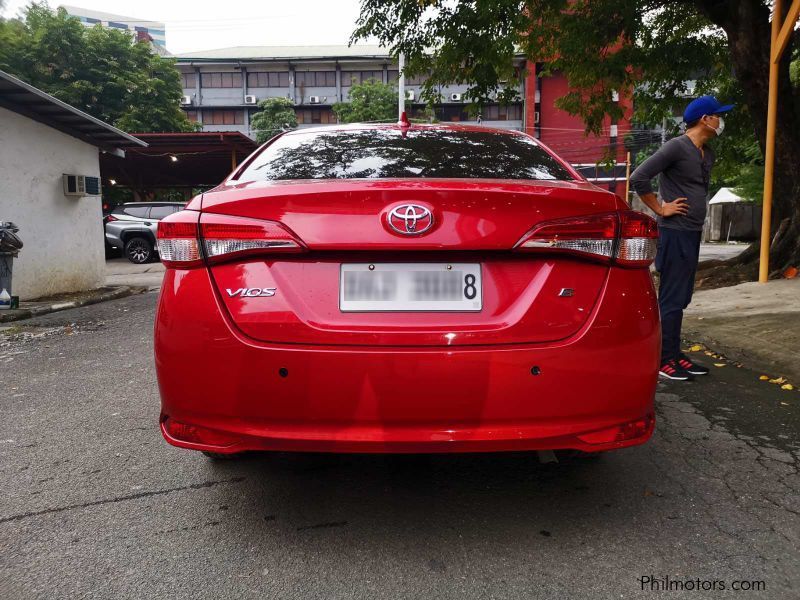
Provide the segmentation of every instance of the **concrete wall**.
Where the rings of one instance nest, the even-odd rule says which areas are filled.
[[[63,292],[90,289],[102,285],[104,278],[104,243],[100,197],[71,198],[63,195],[62,173],[99,176],[99,157],[97,148],[45,125],[0,107],[0,221],[13,221],[21,228],[19,234],[25,245],[14,264],[13,293],[25,300]]]

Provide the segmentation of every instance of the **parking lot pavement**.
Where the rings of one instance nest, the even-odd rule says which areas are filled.
[[[700,262],[712,260],[724,260],[733,258],[743,252],[748,247],[748,243],[738,243],[730,244],[722,242],[720,243],[702,243],[700,250]]]
[[[372,598],[797,598],[800,593],[800,438],[800,395],[758,382],[747,369],[717,368],[707,380],[661,387],[657,396],[658,427],[651,443],[584,462],[541,465],[532,454],[405,456],[332,456],[277,454],[221,464],[167,445],[158,433],[158,398],[150,346],[155,294],[151,293],[28,320],[23,327],[0,334],[0,469],[3,493],[0,499],[0,597],[10,599],[45,598]],[[718,591],[642,592],[641,576],[663,583],[665,577]],[[762,593],[730,593],[734,581],[763,582]]]
[[[132,263],[125,258],[111,258],[106,260],[105,279],[105,286],[112,286],[124,285],[133,286],[144,286],[153,289],[160,288],[163,279],[164,267],[160,262],[146,263],[141,265]]]

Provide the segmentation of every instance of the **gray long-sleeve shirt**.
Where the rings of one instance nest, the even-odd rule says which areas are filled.
[[[670,202],[685,196],[689,209],[686,215],[677,214],[669,217],[658,217],[658,227],[695,231],[702,230],[706,214],[708,189],[711,169],[715,159],[713,151],[707,146],[703,146],[703,155],[687,135],[682,135],[668,141],[638,167],[631,176],[630,183],[635,192],[640,195],[653,192],[652,179],[658,175],[659,179],[659,195],[663,201]]]

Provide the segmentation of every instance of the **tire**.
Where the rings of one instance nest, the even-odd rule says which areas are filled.
[[[150,262],[154,257],[154,249],[152,243],[146,238],[138,236],[130,238],[126,241],[124,250],[126,258],[131,262],[135,264],[144,264]]]
[[[230,453],[230,454],[202,451],[202,455],[203,454],[208,458],[215,461],[231,461],[239,459],[244,456],[245,453],[242,452],[238,453]]]

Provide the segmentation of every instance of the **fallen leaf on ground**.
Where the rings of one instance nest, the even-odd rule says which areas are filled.
[[[786,279],[791,279],[795,278],[798,274],[798,270],[795,266],[790,266],[785,270],[783,274]]]
[[[762,381],[767,381],[771,378],[770,377],[766,375],[763,375],[758,378]]]
[[[788,383],[781,386],[781,389],[790,391],[794,389],[794,388],[790,383],[789,385]]]
[[[785,406],[789,406],[789,403],[781,401],[780,404]]]
[[[702,350],[702,346],[700,345],[693,345],[689,350],[692,352],[697,352]]]
[[[786,383],[786,379],[783,377],[777,377],[779,378],[770,379],[769,382],[775,384],[782,384]]]
[[[722,367],[726,366],[725,363],[714,363],[714,366],[717,367]]]

